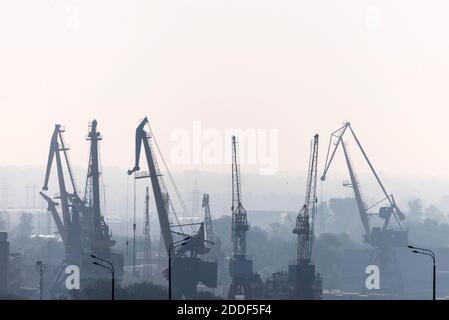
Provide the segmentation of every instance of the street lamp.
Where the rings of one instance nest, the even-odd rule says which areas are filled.
[[[44,273],[48,271],[48,266],[41,261],[36,261],[36,265],[35,266],[36,270],[39,274],[39,284],[40,300],[43,300],[43,277]]]
[[[92,258],[108,264],[108,266],[94,261],[93,264],[102,268],[106,269],[110,271],[112,276],[112,299],[114,302],[115,298],[115,269],[113,263],[109,261],[98,257],[94,255],[91,255]]]
[[[184,246],[187,244],[190,239],[190,237],[188,237],[184,239],[179,241],[173,242],[169,247],[169,256],[168,254],[169,264],[168,274],[169,280],[169,299],[171,302],[172,298],[172,287],[171,282],[172,264],[171,260],[172,256],[172,252],[175,248],[179,247]]]
[[[436,260],[435,253],[431,250],[422,248],[412,247],[414,246],[409,246],[407,247],[414,250],[411,252],[418,254],[426,255],[431,257],[433,262],[433,300],[436,300]]]

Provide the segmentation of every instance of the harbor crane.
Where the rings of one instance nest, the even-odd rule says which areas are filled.
[[[90,142],[90,151],[89,164],[84,199],[80,196],[68,155],[69,148],[65,143],[63,134],[65,130],[58,123],[55,127],[51,140],[44,185],[40,194],[47,203],[65,247],[65,258],[57,270],[52,293],[59,289],[63,280],[64,267],[68,265],[76,265],[80,267],[82,279],[100,278],[104,276],[95,271],[90,260],[90,254],[113,260],[119,277],[123,274],[123,256],[119,254],[114,254],[110,251],[115,242],[111,238],[111,234],[102,214],[100,206],[100,180],[99,141],[101,141],[101,135],[97,130],[97,120],[90,122],[88,138]],[[53,200],[47,193],[54,161],[56,164],[59,193]],[[68,172],[70,182],[68,190],[64,173]],[[59,205],[61,209],[62,218],[58,210]],[[59,200],[60,204],[55,201]]]
[[[230,300],[236,299],[236,296],[244,296],[246,300],[252,300],[254,296],[251,284],[251,280],[253,276],[253,262],[247,258],[246,251],[246,234],[249,229],[247,213],[242,203],[241,181],[238,143],[237,139],[234,135],[232,138],[232,209],[232,231],[233,255],[230,264],[230,273],[232,280],[228,296]]]
[[[206,242],[204,228],[204,224],[200,224],[198,233],[191,235],[184,233],[181,228],[187,225],[171,225],[169,215],[169,207],[173,207],[162,175],[152,146],[150,142],[152,139],[157,144],[152,133],[147,116],[139,125],[136,130],[135,147],[135,164],[132,170],[128,170],[128,176],[140,172],[140,158],[143,145],[147,161],[153,194],[156,206],[163,241],[168,255],[173,255],[170,250],[175,242],[174,236],[188,238],[186,245],[178,247],[174,254],[172,261],[172,283],[173,297],[176,299],[194,299],[197,293],[197,287],[200,282],[210,288],[217,288],[217,276],[218,266],[216,262],[210,262],[201,260],[198,256],[207,254],[211,250],[205,247]],[[182,205],[183,202],[178,192],[176,192]],[[187,209],[183,206],[185,213],[188,214]],[[177,221],[176,212],[173,212]],[[145,131],[147,126],[150,131]],[[178,227],[181,231],[175,231]],[[191,222],[190,226],[195,225]]]
[[[81,266],[82,262],[83,242],[82,240],[81,221],[80,213],[77,206],[72,203],[73,199],[79,199],[79,195],[68,155],[69,149],[65,143],[63,135],[65,131],[60,124],[56,124],[53,132],[51,140],[44,184],[40,193],[41,197],[48,203],[48,210],[52,215],[64,245],[65,251],[65,257],[57,269],[53,281],[52,294],[59,290],[64,279],[62,275],[65,267],[69,265],[74,265]],[[59,194],[55,196],[54,200],[45,193],[49,190],[49,185],[52,168],[54,162],[56,162],[56,166]],[[66,170],[69,174],[71,192],[68,191],[64,174]],[[58,205],[61,209],[61,215],[58,210]],[[58,204],[55,200],[60,201]]]
[[[322,287],[322,281],[320,277],[315,274],[315,266],[311,264],[312,251],[314,240],[314,225],[317,212],[317,194],[316,196],[317,182],[318,152],[319,144],[319,136],[315,135],[311,145],[309,165],[305,201],[304,205],[298,214],[295,228],[293,233],[298,235],[297,256],[296,265],[290,266],[290,272],[295,280],[294,299],[317,300],[321,299]]]
[[[371,263],[376,263],[379,267],[383,275],[382,280],[382,291],[386,292],[399,293],[402,289],[402,281],[399,274],[396,269],[395,257],[393,247],[404,247],[408,245],[408,231],[403,229],[402,221],[405,220],[405,216],[396,203],[393,195],[388,193],[353,129],[350,123],[346,122],[343,126],[331,134],[324,171],[321,180],[325,181],[326,177],[338,148],[341,146],[343,151],[351,182],[343,184],[353,189],[355,199],[364,230],[364,242],[371,245],[374,249],[371,259]],[[344,139],[347,132],[351,134],[365,161],[368,165],[384,197],[370,206],[363,200],[358,179],[349,155],[349,151]],[[383,222],[381,227],[377,226],[371,226],[371,218],[377,217]],[[369,213],[370,209],[379,207],[378,213]],[[391,220],[396,221],[397,228],[390,227]]]
[[[60,124],[56,124],[53,132],[51,140],[44,185],[40,194],[48,204],[48,209],[51,212],[65,247],[65,264],[71,264],[80,265],[81,262],[82,248],[81,227],[80,214],[77,207],[72,205],[71,199],[79,198],[77,187],[71,167],[68,155],[69,148],[66,146],[63,135],[65,131]],[[48,191],[52,167],[54,162],[56,162],[57,176],[58,180],[59,194],[56,198],[60,201],[60,205],[62,214],[62,219],[57,209],[58,203],[56,202],[43,191]],[[64,164],[69,175],[71,188],[71,192],[68,191],[64,174]]]
[[[312,143],[310,154],[309,168],[306,191],[305,204],[298,214],[297,219],[296,226],[293,232],[298,235],[297,260],[297,265],[306,265],[310,263],[312,254],[312,250],[314,239],[314,224],[317,211],[317,199],[316,195],[317,177],[318,151],[319,136],[316,135]]]
[[[88,215],[89,221],[88,228],[88,232],[90,240],[89,242],[92,253],[98,256],[104,256],[109,254],[116,242],[111,239],[111,235],[109,227],[106,223],[101,211],[100,190],[100,179],[101,173],[99,155],[99,143],[102,139],[101,133],[97,129],[98,124],[97,120],[93,120],[90,125],[87,141],[90,141],[90,151],[88,171],[87,175],[84,200],[81,204],[82,208],[84,206],[89,213]]]

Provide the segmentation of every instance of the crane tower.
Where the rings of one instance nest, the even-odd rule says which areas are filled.
[[[101,211],[100,188],[100,179],[101,175],[100,166],[100,162],[99,143],[102,139],[101,133],[97,129],[98,124],[97,120],[93,120],[89,126],[89,131],[87,141],[90,141],[90,150],[89,163],[86,184],[86,191],[84,199],[84,205],[86,205],[89,210],[91,215],[90,220],[92,223],[88,226],[90,237],[89,244],[93,253],[104,256],[108,255],[115,243],[111,238],[109,227],[106,223]]]
[[[297,219],[296,226],[293,232],[298,235],[297,256],[296,265],[290,266],[290,273],[295,283],[294,290],[294,298],[299,299],[316,300],[321,298],[322,289],[321,278],[315,274],[315,266],[311,264],[310,265],[314,240],[314,224],[317,211],[317,198],[316,194],[317,178],[319,136],[315,135],[311,145],[309,166],[306,191],[305,204],[298,214]]]
[[[247,259],[246,252],[246,234],[249,229],[246,211],[242,204],[242,198],[240,174],[240,170],[238,144],[237,138],[233,135],[232,140],[232,192],[232,231],[233,255],[230,264],[230,273],[232,280],[229,292],[228,298],[233,300],[238,296],[244,296],[246,300],[253,299],[254,294],[253,294],[251,286],[251,279],[253,275],[253,265],[252,261]]]

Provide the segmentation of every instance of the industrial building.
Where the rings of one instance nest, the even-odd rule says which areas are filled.
[[[5,232],[0,232],[0,297],[4,297],[10,295],[15,295],[19,294],[21,286],[21,254],[14,254],[10,252],[10,245],[8,239],[8,234]]]

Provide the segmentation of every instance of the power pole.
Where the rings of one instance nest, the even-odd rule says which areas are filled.
[[[147,186],[146,190],[145,203],[145,214],[144,237],[144,242],[145,240],[144,247],[144,278],[145,282],[150,280],[152,276],[151,257],[151,244],[150,225],[149,202],[150,200],[149,189]]]
[[[36,185],[32,185],[31,187],[33,191],[33,209],[35,209],[36,192]]]
[[[29,206],[29,192],[30,186],[28,184],[24,187],[26,188],[26,204],[25,206],[27,210]]]
[[[7,209],[9,205],[9,201],[10,193],[9,194],[10,188],[6,181],[3,181],[3,184],[1,188],[0,189],[2,191],[1,196],[1,203],[0,205],[4,208],[2,209]]]
[[[132,256],[133,262],[133,276],[135,276],[137,275],[136,268],[136,232],[137,228],[136,213],[136,200],[137,202],[136,196],[137,198],[136,191],[136,178],[134,181],[134,197],[133,216],[133,258]]]

